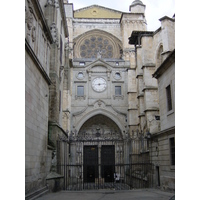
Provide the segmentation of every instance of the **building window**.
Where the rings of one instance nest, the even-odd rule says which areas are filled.
[[[84,77],[84,76],[83,72],[78,72],[77,78],[79,79],[83,79]]]
[[[120,79],[121,78],[121,74],[118,72],[116,72],[115,75],[115,79]]]
[[[168,111],[172,110],[172,104],[171,93],[171,89],[170,85],[166,87],[167,101]]]
[[[84,86],[78,86],[77,89],[77,96],[80,97],[84,96]]]
[[[175,165],[175,138],[173,137],[174,138],[170,138],[170,151],[171,161],[171,165]]]
[[[115,96],[120,96],[121,94],[121,86],[115,86]]]
[[[84,66],[85,64],[85,62],[79,62],[80,67],[81,66]]]

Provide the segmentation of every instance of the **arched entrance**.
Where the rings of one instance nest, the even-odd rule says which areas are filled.
[[[120,130],[118,126],[109,118],[101,114],[98,114],[85,122],[81,128],[78,134],[82,139],[87,140],[83,148],[83,165],[84,163],[83,174],[84,182],[94,182],[98,179],[105,183],[114,181],[115,165],[115,160],[119,163],[119,158],[115,157],[115,155],[118,156],[116,151],[116,155],[115,152],[116,139],[118,144],[118,146],[122,139],[122,135]],[[120,162],[122,162],[123,158],[121,158]],[[96,145],[93,145],[95,141]],[[123,148],[121,143],[121,149]]]
[[[113,183],[117,184],[121,186],[124,185],[125,173],[126,168],[124,158],[125,149],[124,142],[121,131],[117,124],[113,120],[106,116],[102,114],[98,114],[88,119],[82,126],[76,135],[70,137],[70,146],[71,164],[81,166],[80,168],[75,170],[71,171],[71,175],[77,177],[82,184],[83,189],[92,189],[109,188],[113,188]]]
[[[66,190],[100,189],[110,189],[121,190],[135,188],[143,188],[152,186],[153,174],[153,166],[150,161],[149,152],[149,141],[142,132],[135,132],[132,137],[128,136],[127,137],[123,136],[121,130],[115,121],[104,115],[99,113],[89,118],[87,118],[78,131],[74,131],[69,135],[68,139],[60,138],[57,142],[57,152],[60,162],[58,159],[57,171],[63,175],[63,188]],[[65,159],[69,154],[69,159]],[[63,149],[64,153],[60,153]]]

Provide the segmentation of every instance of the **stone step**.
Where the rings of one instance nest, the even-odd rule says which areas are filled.
[[[26,195],[25,196],[25,200],[34,200],[39,197],[49,192],[49,190],[47,186],[44,187],[39,189],[33,192]]]

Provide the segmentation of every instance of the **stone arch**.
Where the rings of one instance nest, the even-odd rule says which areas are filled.
[[[99,110],[92,111],[83,116],[75,126],[75,128],[77,131],[78,133],[81,129],[81,128],[85,123],[86,122],[90,119],[98,115],[100,115],[105,116],[105,117],[110,119],[111,120],[116,124],[119,129],[121,134],[122,134],[122,137],[125,137],[125,133],[126,133],[125,127],[116,116],[112,113],[106,110],[102,109],[97,109]]]
[[[122,140],[122,134],[120,129],[116,123],[113,120],[106,116],[102,114],[98,114],[90,118],[86,121],[85,122],[81,127],[79,131],[79,134],[87,133],[87,135],[94,135],[94,137],[97,132],[99,133],[99,136],[109,136],[118,135]]]
[[[77,58],[106,58],[110,59],[114,58],[118,59],[121,58],[122,47],[122,43],[118,38],[111,34],[101,30],[96,29],[89,31],[82,34],[73,40],[75,44],[74,49],[74,57]]]

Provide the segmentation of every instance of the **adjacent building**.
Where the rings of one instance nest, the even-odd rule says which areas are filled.
[[[25,3],[25,84],[25,152],[25,183],[26,181],[25,187],[26,199],[29,199],[36,195],[47,191],[47,181],[50,176],[51,180],[52,162],[57,146],[56,141],[58,137],[67,137],[66,129],[67,123],[63,127],[63,121],[66,121],[62,111],[65,109],[65,104],[62,99],[68,98],[67,73],[69,66],[69,61],[66,48],[66,38],[68,37],[68,33],[64,5],[62,0],[55,1],[37,0],[26,0]]]

